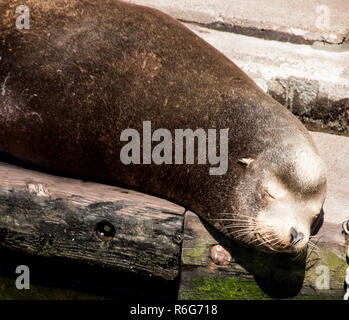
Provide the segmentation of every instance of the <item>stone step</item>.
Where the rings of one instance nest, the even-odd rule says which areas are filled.
[[[349,2],[340,0],[282,0],[252,0],[236,1],[230,0],[226,1],[212,0],[175,0],[171,1],[163,0],[128,0],[128,2],[140,4],[158,9],[182,21],[195,22],[215,28],[230,30],[234,32],[271,39],[300,43],[313,43],[317,41],[333,44],[342,44],[349,39]]]
[[[322,50],[312,46],[295,44],[270,40],[264,40],[252,37],[209,29],[191,24],[185,25],[224,54],[233,61],[253,79],[262,89],[284,105],[296,115],[310,128],[317,130],[349,135],[349,51],[337,52]]]

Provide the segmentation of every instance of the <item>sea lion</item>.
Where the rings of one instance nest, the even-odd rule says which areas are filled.
[[[47,170],[129,187],[177,202],[194,211],[229,237],[263,251],[300,253],[306,247],[312,231],[321,218],[322,207],[326,193],[326,168],[307,130],[288,110],[262,91],[253,81],[230,60],[173,18],[155,9],[116,1],[103,1],[61,0],[53,1],[33,0],[23,1],[30,11],[30,29],[19,29],[15,26],[17,1],[1,1],[0,48],[0,153]],[[202,130],[206,134],[211,130],[226,130],[228,146],[226,173],[210,174],[211,164],[200,162],[196,156],[193,163],[154,163],[145,152],[145,145],[140,145],[143,162],[124,164],[120,155],[128,137],[121,137],[125,129],[140,133],[139,143],[145,126],[153,131],[161,128],[174,135],[176,129]],[[152,148],[161,137],[153,138]],[[171,153],[177,148],[173,141]],[[186,143],[183,151],[189,151]],[[195,152],[200,149],[195,143]]]

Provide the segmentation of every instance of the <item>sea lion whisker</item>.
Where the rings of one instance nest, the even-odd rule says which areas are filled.
[[[212,221],[229,221],[244,222],[250,222],[250,221],[246,219],[247,220],[243,220],[239,219],[241,220],[230,218],[209,218],[205,220]]]
[[[272,244],[276,244],[278,242],[278,238],[276,237],[272,237],[274,238],[266,238],[263,240],[267,243]]]
[[[242,236],[246,236],[244,234],[242,235],[232,235],[235,240],[239,240],[237,239],[244,237]]]
[[[252,226],[256,227],[256,224],[252,222],[253,223],[249,222],[245,222],[247,223],[242,222],[238,222],[239,224],[234,223],[232,224],[227,225],[226,227],[242,226]]]
[[[309,240],[307,245],[313,250],[319,251],[320,250],[319,246],[314,243],[310,240]]]
[[[230,217],[220,218],[216,218],[219,219],[226,219],[226,218],[238,220],[244,220],[242,221],[249,220],[254,220],[252,221],[256,220],[254,218],[247,215],[246,216],[232,215]]]
[[[273,251],[276,251],[275,246],[272,242],[278,239],[277,237],[269,239],[266,239],[262,237],[261,240],[262,240],[261,243],[256,246],[257,247],[261,246],[262,245],[268,244],[269,246],[267,247]]]
[[[245,236],[251,233],[253,231],[248,231],[250,232],[238,233],[231,233],[230,235],[234,237],[235,238],[237,238]]]
[[[308,244],[318,247],[318,245],[310,239],[308,242]]]
[[[309,240],[308,244],[310,247],[319,249],[319,247],[315,244],[310,241]]]
[[[266,243],[270,243],[270,240],[267,240],[262,238],[261,241],[257,246],[260,246],[265,244]]]
[[[249,244],[249,245],[255,242],[260,241],[261,241],[261,239],[257,237],[257,238],[254,239],[247,243]]]
[[[274,246],[274,244],[272,244],[272,241],[277,240],[279,239],[276,237],[274,238],[268,239],[262,238],[263,241],[259,244],[256,246],[258,246],[262,245],[266,243],[271,244]]]
[[[230,221],[244,223],[254,223],[255,225],[255,221],[247,220],[232,219],[228,221]],[[222,219],[217,219],[220,220]]]
[[[307,247],[304,247],[303,249],[298,252],[297,253],[293,259],[291,260],[295,261],[299,261],[304,260],[307,255]]]
[[[272,235],[262,236],[263,239],[271,240],[269,239],[275,239],[279,238],[275,235],[271,234]]]
[[[254,226],[241,226],[237,228],[238,229],[234,231],[237,232],[240,230],[255,230]]]
[[[276,250],[273,246],[269,245],[268,247],[271,251],[276,252]],[[267,243],[262,243],[256,246],[259,247],[260,245],[264,245]],[[268,242],[267,244],[269,244]]]
[[[314,253],[318,255],[320,252],[319,248],[315,247],[308,246],[309,251],[309,255],[312,255],[310,254]]]
[[[235,214],[237,215],[233,215],[239,218],[246,218],[255,220],[255,218],[248,214]]]
[[[230,235],[234,235],[241,234],[246,233],[244,234],[249,234],[255,230],[251,229],[247,229],[245,230],[231,231],[227,234]]]
[[[239,217],[241,218],[233,217],[227,217],[230,219],[235,220],[246,221],[253,220],[254,222],[254,219],[250,217],[243,218]],[[225,218],[220,218],[223,219],[227,219]]]
[[[280,241],[276,241],[275,243],[275,239],[273,243],[273,241],[269,242],[271,243],[269,244],[275,248],[286,248],[288,247],[283,245],[283,243],[282,245]]]
[[[229,232],[229,235],[246,234],[249,234],[255,230],[252,228],[250,229],[243,230],[233,231]]]
[[[227,228],[233,228],[248,227],[253,227],[256,225],[250,224],[242,224],[236,225],[238,224],[231,224],[233,225],[225,226]]]
[[[253,230],[249,230],[251,231],[239,232],[231,232],[230,235],[232,235],[237,238],[239,237],[243,237],[242,236],[250,234],[254,232]]]
[[[215,214],[227,214],[234,215],[238,215],[238,214],[231,212],[215,212]]]
[[[236,216],[245,216],[250,218],[254,218],[252,217],[248,214],[241,213],[231,212],[216,212],[216,214],[230,214]]]
[[[232,235],[245,234],[249,234],[254,231],[252,230],[254,229],[249,229],[251,230],[247,230],[233,231],[229,232],[228,235]]]
[[[232,221],[232,219],[228,218],[207,218],[207,220],[212,221]]]
[[[255,230],[253,229],[255,228],[245,228],[247,229],[234,230],[228,233],[231,234],[237,234],[242,233],[244,232],[249,233]]]

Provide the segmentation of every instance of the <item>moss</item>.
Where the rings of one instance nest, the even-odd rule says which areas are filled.
[[[331,271],[331,273],[334,273],[339,276],[339,280],[340,280],[344,281],[345,277],[345,273],[347,266],[347,264],[344,258],[340,258],[337,254],[333,252],[329,252],[327,256],[327,264]],[[345,257],[345,254],[342,256]]]
[[[242,279],[235,277],[230,277],[222,279],[204,277],[202,278],[193,279],[192,283],[192,287],[184,290],[180,290],[178,298],[182,300],[198,299],[201,300],[251,300],[270,299],[253,281]]]
[[[55,250],[52,246],[48,240],[44,240],[41,246],[40,250],[38,250],[38,254],[39,254],[43,256],[53,256],[55,254]]]
[[[140,264],[146,264],[148,263],[150,258],[146,255],[142,253],[139,253],[136,257],[136,262]]]
[[[267,300],[272,299],[260,289],[254,281],[232,277],[221,279],[204,277],[202,278],[193,279],[191,288],[180,288],[178,299],[183,300],[258,300]],[[326,290],[323,291],[318,291],[314,294],[308,293],[298,295],[292,298],[292,300],[335,300],[342,299],[342,292],[333,292],[330,296]]]
[[[152,258],[152,263],[155,265],[166,265],[168,263],[168,259],[160,256],[154,256],[156,257]]]
[[[207,252],[209,252],[209,251],[208,247],[204,246],[195,246],[197,247],[189,248],[185,248],[185,256],[184,254],[185,259],[190,259],[188,260],[192,263],[191,264],[198,260],[200,261],[204,259],[202,258],[207,256]]]
[[[136,263],[140,264],[144,264],[158,266],[167,265],[168,263],[168,258],[164,256],[164,257],[159,256],[155,255],[152,257],[146,254],[140,252],[136,257]]]

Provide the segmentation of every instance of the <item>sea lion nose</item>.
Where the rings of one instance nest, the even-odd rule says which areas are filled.
[[[294,246],[300,241],[304,238],[304,234],[301,232],[297,232],[295,228],[291,227],[293,228],[290,229],[291,241],[290,245],[293,246]]]

